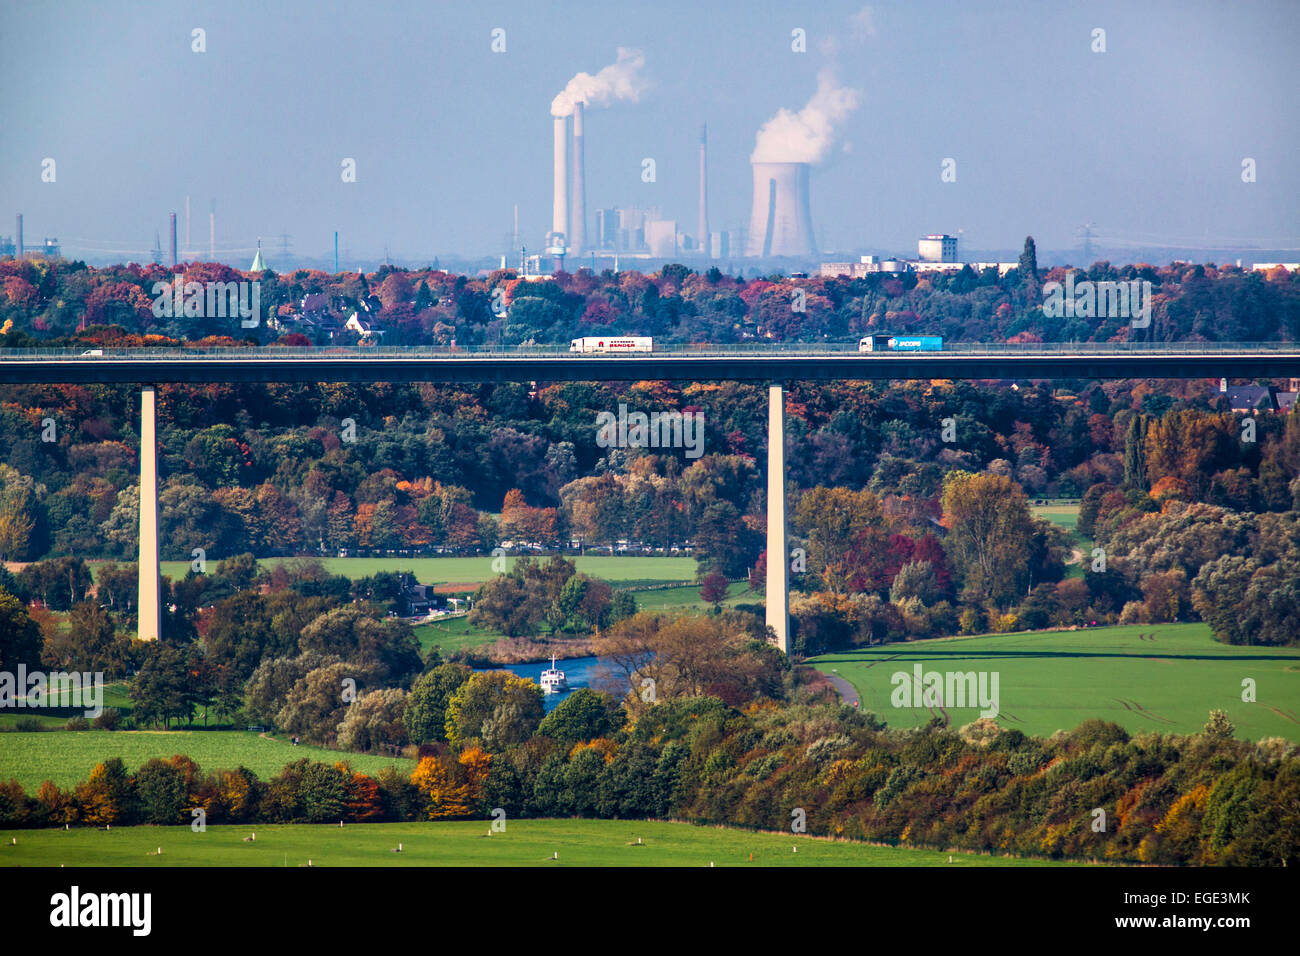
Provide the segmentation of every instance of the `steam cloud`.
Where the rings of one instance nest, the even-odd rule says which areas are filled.
[[[833,144],[837,127],[859,105],[859,94],[857,90],[840,86],[828,67],[819,73],[817,89],[805,107],[796,113],[783,108],[759,129],[756,139],[756,146],[750,158],[751,162],[795,162],[815,164],[823,161]]]
[[[577,103],[581,102],[589,106],[602,106],[617,100],[629,100],[636,102],[648,84],[641,74],[645,61],[643,53],[639,50],[619,47],[616,61],[602,69],[594,76],[585,72],[578,72],[554,99],[551,108],[552,116],[561,117],[572,114]]]

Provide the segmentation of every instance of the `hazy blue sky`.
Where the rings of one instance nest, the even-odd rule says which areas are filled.
[[[149,249],[173,212],[192,196],[194,246],[206,252],[208,200],[216,200],[219,251],[264,237],[273,266],[278,233],[288,232],[299,255],[325,255],[335,228],[354,255],[410,258],[505,252],[516,202],[524,242],[536,248],[551,224],[551,100],[576,71],[597,72],[621,46],[642,49],[649,87],[638,101],[587,112],[588,211],[608,205],[655,205],[694,233],[698,124],[710,125],[711,224],[715,230],[747,226],[755,133],[779,108],[800,109],[826,66],[862,97],[812,178],[813,220],[824,246],[913,253],[918,234],[959,231],[972,248],[1017,248],[1028,232],[1046,249],[1075,246],[1078,226],[1092,220],[1101,236],[1172,245],[1229,239],[1300,248],[1299,19],[1295,0],[905,3],[840,2],[457,3],[168,2],[0,2],[0,234],[12,233],[14,212],[25,213],[27,242],[58,235],[68,254]],[[358,161],[356,184],[339,181],[343,157]],[[957,183],[939,181],[944,157],[957,159]],[[807,30],[808,52],[791,52],[791,29]],[[657,160],[657,183],[641,182],[642,158]],[[1241,182],[1242,158],[1256,159],[1258,182]],[[57,161],[57,183],[40,182],[43,158]],[[207,53],[190,52],[194,27],[206,29]],[[507,53],[489,49],[494,27],[506,29]],[[1107,53],[1090,51],[1094,27],[1105,28]]]

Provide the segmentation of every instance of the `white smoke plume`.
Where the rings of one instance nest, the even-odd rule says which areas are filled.
[[[759,129],[756,139],[756,146],[750,158],[751,162],[782,162],[819,163],[826,157],[835,140],[837,126],[859,106],[859,91],[839,85],[831,69],[827,68],[819,72],[817,89],[804,108],[796,112],[783,108]]]
[[[552,116],[559,117],[571,115],[577,103],[581,102],[588,106],[602,106],[617,100],[630,100],[635,103],[648,84],[641,73],[646,61],[640,50],[619,47],[616,61],[602,69],[594,76],[585,72],[578,72],[553,100],[551,110]]]

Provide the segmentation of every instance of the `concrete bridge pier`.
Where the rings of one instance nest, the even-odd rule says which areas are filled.
[[[142,391],[140,474],[138,592],[138,639],[149,641],[157,640],[160,636],[161,620],[158,521],[158,480],[157,457],[156,393],[155,386],[146,385]]]
[[[773,382],[769,389],[767,516],[765,603],[765,622],[776,636],[776,644],[782,652],[789,654],[788,570],[786,510],[786,486],[783,382]]]

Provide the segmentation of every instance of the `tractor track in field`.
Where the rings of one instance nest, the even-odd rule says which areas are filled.
[[[937,714],[934,707],[927,707],[928,712],[930,713],[932,717],[942,717],[944,727],[951,726],[951,718],[944,707],[939,707]]]
[[[894,655],[881,659],[874,660],[870,663],[865,665],[865,669],[869,669],[881,663],[887,663],[894,660],[900,659],[903,655]]]
[[[1178,722],[1146,710],[1143,706],[1134,700],[1128,700],[1116,697],[1112,698],[1123,705],[1127,709],[1142,716],[1157,722],[1162,722],[1168,724],[1175,724]]]
[[[1300,720],[1293,714],[1283,709],[1267,705],[1265,705],[1269,710],[1281,717],[1293,723],[1300,724]]]

